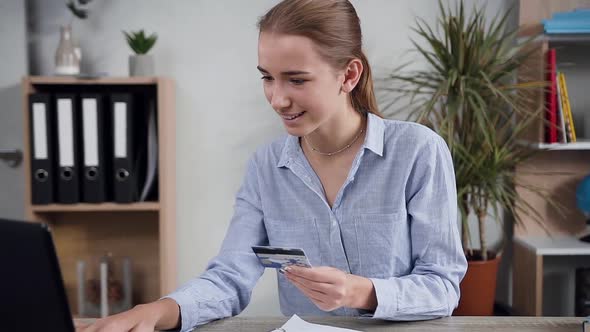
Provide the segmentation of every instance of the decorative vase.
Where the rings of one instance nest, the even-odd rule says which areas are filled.
[[[460,285],[461,297],[458,306],[452,314],[456,316],[492,316],[494,311],[494,302],[496,293],[497,275],[498,268],[501,257],[499,255],[486,261],[469,260],[467,272]],[[493,257],[491,253],[488,252],[489,257]]]
[[[71,27],[70,25],[66,25],[60,27],[60,39],[55,56],[55,74],[60,75],[78,75],[80,72],[81,52],[79,47],[76,47],[72,39]]]
[[[133,55],[129,57],[129,76],[154,76],[154,61],[152,55],[142,54],[144,55]]]
[[[132,263],[130,258],[121,256],[113,257],[110,253],[101,257],[96,256],[88,257],[78,260],[77,265],[77,283],[78,291],[77,295],[78,309],[78,316],[86,318],[97,318],[119,313],[131,309],[133,305],[132,296],[133,280],[132,269]]]

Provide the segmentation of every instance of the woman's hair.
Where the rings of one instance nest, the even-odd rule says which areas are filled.
[[[357,85],[350,93],[353,108],[363,114],[369,112],[382,117],[378,109],[373,87],[371,71],[368,61],[362,50],[362,35],[360,25],[360,21],[354,8],[348,0],[283,0],[259,19],[258,26],[260,32],[273,32],[283,34],[302,36],[309,38],[318,46],[318,52],[322,58],[336,69],[344,69],[353,58],[361,59],[363,66],[363,72]]]

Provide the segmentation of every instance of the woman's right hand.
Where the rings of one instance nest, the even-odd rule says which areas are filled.
[[[76,323],[76,332],[153,332],[156,328],[161,329],[169,329],[178,327],[179,323],[180,312],[177,303],[170,299],[165,299],[154,302],[136,306],[132,309],[121,313],[100,319],[89,325],[81,323]]]

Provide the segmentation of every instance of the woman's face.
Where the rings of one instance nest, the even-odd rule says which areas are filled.
[[[344,72],[336,72],[328,63],[321,59],[315,48],[316,46],[312,40],[306,37],[262,32],[259,37],[258,54],[258,68],[262,75],[265,96],[273,108],[282,119],[284,125],[289,134],[296,136],[304,136],[314,131],[323,124],[327,123],[337,112],[345,110],[347,103],[347,94],[340,92],[344,78]]]

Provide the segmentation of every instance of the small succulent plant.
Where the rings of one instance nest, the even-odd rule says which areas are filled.
[[[127,42],[131,49],[138,55],[142,55],[147,53],[154,45],[157,39],[157,35],[154,33],[148,36],[145,35],[144,30],[140,30],[135,32],[127,32],[123,31],[124,35],[126,36]]]

